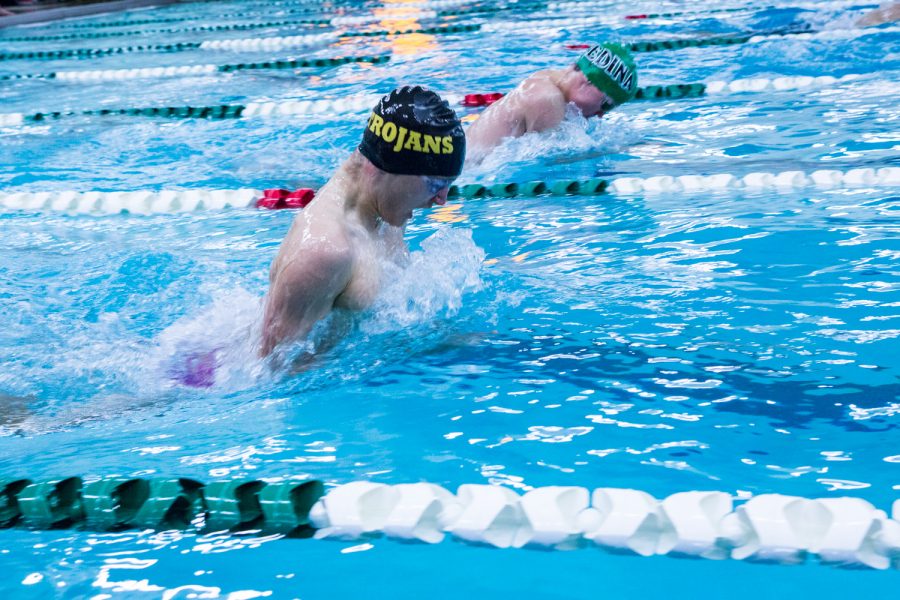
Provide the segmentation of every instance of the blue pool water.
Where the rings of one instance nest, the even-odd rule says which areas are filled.
[[[376,304],[362,315],[338,315],[348,333],[336,347],[318,352],[303,373],[274,372],[254,354],[269,264],[294,215],[249,209],[174,215],[93,217],[44,212],[0,212],[0,478],[61,476],[312,477],[336,484],[362,479],[391,483],[431,481],[452,490],[464,483],[502,484],[521,492],[548,484],[636,488],[660,497],[690,489],[723,490],[741,499],[759,493],[863,497],[883,509],[900,495],[900,204],[896,188],[857,188],[460,200],[415,217],[408,227],[410,265],[394,268]],[[594,549],[569,552],[489,549],[448,542],[435,546],[403,544],[381,538],[344,542],[130,531],[116,534],[0,530],[0,594],[20,598],[191,597],[408,598],[500,595],[542,598],[842,597],[897,589],[898,573],[843,570],[811,564],[799,567],[625,556]],[[634,103],[597,122],[572,117],[556,132],[509,141],[461,177],[460,183],[616,176],[705,174],[897,165],[898,39],[878,30],[850,41],[784,39],[758,44],[639,54],[642,85],[762,76],[870,74],[858,81],[822,89]],[[0,74],[238,62],[294,57],[392,53],[389,64],[89,84],[31,80],[0,84],[1,113],[140,106],[201,105],[383,92],[410,82],[453,93],[505,91],[535,69],[565,65],[577,56],[565,44],[603,39],[655,39],[804,26],[816,29],[848,29],[862,10],[762,10],[768,2],[740,2],[746,11],[543,32],[364,38],[313,51],[140,53],[89,59],[0,61]],[[81,117],[0,129],[0,187],[5,191],[106,190],[320,186],[358,141],[365,114],[220,121]],[[3,42],[4,38],[77,32],[76,23],[184,17],[184,21],[102,29],[108,31],[266,21],[301,2],[194,3],[0,31],[0,51],[127,46],[122,37],[52,42]],[[217,349],[220,365],[215,386],[202,391],[173,384],[170,375],[186,354]],[[236,32],[147,34],[140,43],[287,35],[326,30],[305,26]],[[614,2],[574,14],[623,14],[706,8],[707,2]],[[398,2],[312,5],[314,14],[382,14]],[[508,11],[482,18],[486,22],[535,20],[567,13]],[[435,23],[480,22],[476,17],[447,18]]]

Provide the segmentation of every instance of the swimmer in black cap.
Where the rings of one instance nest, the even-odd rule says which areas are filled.
[[[382,261],[406,252],[403,229],[414,209],[446,204],[449,187],[461,172],[465,156],[466,143],[461,124],[453,110],[434,92],[417,86],[399,88],[382,98],[369,117],[360,145],[303,211],[296,217],[271,266],[269,291],[266,298],[260,356],[268,356],[280,342],[304,338],[316,323],[336,307],[363,309],[371,303],[379,291]]]
[[[489,107],[467,130],[470,159],[478,161],[505,138],[522,136],[527,133],[546,131],[559,125],[565,117],[567,105],[572,104],[586,117],[602,116],[610,110],[634,97],[637,90],[637,70],[634,60],[627,49],[616,43],[602,43],[587,50],[575,63],[564,69],[540,71],[529,76],[510,93]]]

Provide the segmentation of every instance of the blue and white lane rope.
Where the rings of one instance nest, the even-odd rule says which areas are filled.
[[[438,485],[427,483],[391,485],[360,481],[332,488],[313,506],[309,516],[318,538],[354,539],[380,534],[405,540],[439,544],[447,533],[460,540],[502,548],[532,546],[570,550],[591,542],[602,547],[648,556],[665,554],[716,559],[745,559],[801,564],[810,553],[824,563],[863,566],[880,569],[900,566],[900,500],[893,502],[893,518],[860,498],[832,498],[814,499],[776,494],[756,495],[736,507],[731,494],[715,491],[678,492],[660,501],[641,490],[558,486],[533,489],[521,496],[509,488],[493,485],[461,485],[455,495]]]
[[[211,189],[101,192],[95,191],[0,192],[0,208],[15,211],[43,211],[73,214],[113,215],[123,213],[142,215],[177,213],[207,210],[246,209],[263,196],[262,190],[244,189]],[[606,185],[592,187],[620,196],[743,190],[750,191],[813,188],[825,189],[859,187],[900,187],[900,167],[885,167],[880,169],[862,168],[843,171],[826,169],[811,172],[787,171],[778,173],[754,172],[741,176],[725,173],[707,176],[691,175],[618,178],[608,181]],[[540,186],[521,184],[494,184],[484,187],[474,184],[459,186],[455,195],[468,197],[473,186],[488,195],[501,196],[569,195],[579,193],[579,187],[572,181],[540,182]],[[487,192],[496,189],[496,194]]]

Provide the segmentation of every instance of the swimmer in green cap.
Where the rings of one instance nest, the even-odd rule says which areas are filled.
[[[603,43],[590,48],[572,65],[564,69],[540,71],[529,76],[510,93],[486,109],[482,115],[468,127],[466,134],[469,145],[469,158],[478,161],[506,137],[518,137],[530,132],[539,132],[554,128],[565,118],[567,104],[573,104],[586,117],[600,116],[634,97],[637,90],[637,70],[632,56],[623,46],[612,43]]]
[[[866,13],[861,18],[857,20],[856,25],[859,27],[877,26],[882,24],[894,22],[900,20],[900,1],[894,1],[892,2],[884,2],[876,9]]]
[[[269,291],[266,297],[259,354],[265,358],[280,344],[305,338],[315,324],[337,307],[363,310],[373,301],[379,290],[383,263],[400,259],[408,252],[403,237],[403,228],[415,209],[446,204],[450,186],[462,170],[466,149],[466,141],[460,121],[449,105],[434,92],[417,86],[399,88],[382,98],[369,117],[361,143],[305,209],[297,215],[271,266]]]

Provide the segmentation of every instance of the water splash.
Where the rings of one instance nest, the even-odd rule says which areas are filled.
[[[511,178],[510,171],[519,166],[533,171],[535,162],[569,162],[613,154],[639,141],[640,134],[628,125],[624,118],[614,115],[601,119],[586,119],[575,106],[570,104],[567,108],[566,117],[559,126],[550,131],[539,133],[529,133],[517,138],[507,138],[483,158],[481,162],[468,168],[462,179],[463,183],[470,180],[485,181],[507,180]]]
[[[386,264],[384,276],[386,284],[372,308],[365,315],[360,325],[362,331],[371,334],[381,333],[401,329],[430,321],[436,317],[450,318],[461,309],[464,294],[481,290],[482,284],[479,271],[485,257],[485,252],[474,243],[471,230],[464,229],[442,228],[421,243],[421,250],[412,252],[406,265]]]

